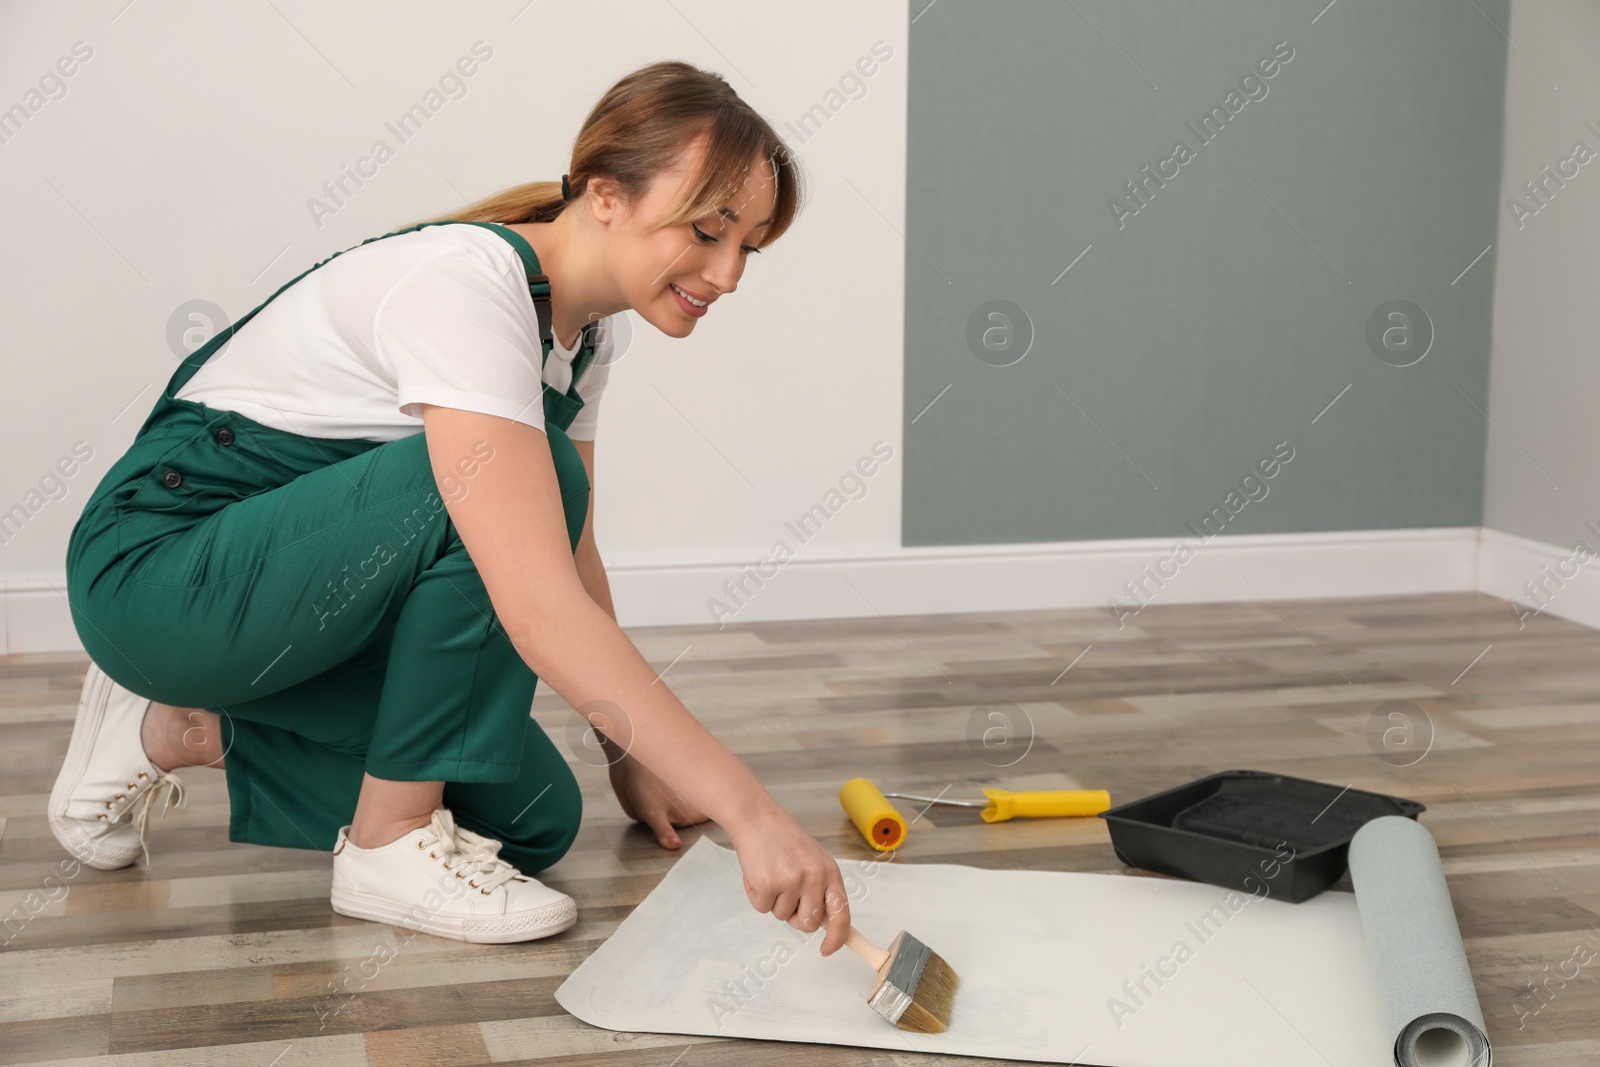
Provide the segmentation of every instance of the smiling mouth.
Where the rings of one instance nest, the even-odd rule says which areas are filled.
[[[691,293],[679,287],[674,283],[668,283],[671,289],[697,307],[708,307],[711,302],[711,299],[699,296]]]

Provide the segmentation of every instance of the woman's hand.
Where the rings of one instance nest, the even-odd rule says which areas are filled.
[[[736,828],[725,826],[743,869],[747,897],[757,911],[770,914],[807,934],[825,925],[828,929],[820,950],[823,956],[830,955],[846,944],[850,923],[849,904],[841,873],[834,857],[767,793],[757,810]]]
[[[736,819],[719,820],[737,853],[750,905],[808,934],[827,926],[820,953],[827,957],[846,945],[850,924],[850,912],[843,877],[835,858],[784,809],[745,768],[749,791]],[[625,815],[652,828],[663,848],[678,848],[681,842],[672,828],[704,822],[710,817],[681,797],[661,779],[602,732],[596,731],[607,756],[612,785]]]
[[[706,822],[710,818],[670,789],[662,779],[602,735],[602,744],[607,754],[611,784],[623,811],[630,819],[643,823],[655,833],[662,847],[676,850],[682,843],[673,828]]]

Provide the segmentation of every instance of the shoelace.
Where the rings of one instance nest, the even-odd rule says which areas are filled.
[[[502,842],[498,839],[490,838],[456,825],[454,831],[458,842],[462,847],[463,851],[482,853],[497,859]]]
[[[127,783],[128,793],[118,793],[106,806],[112,814],[101,816],[109,823],[116,823],[126,814],[133,812],[133,823],[137,829],[141,848],[147,866],[150,862],[147,841],[148,822],[158,793],[164,793],[165,797],[161,814],[163,819],[172,807],[183,807],[186,799],[186,786],[175,774],[155,768],[156,772],[153,778],[142,772],[134,782]],[[124,799],[126,804],[119,804]]]
[[[446,868],[452,870],[458,878],[467,878],[470,886],[487,895],[495,888],[512,879],[521,876],[519,871],[497,855],[501,842],[483,837],[458,827],[454,828],[454,834],[443,833],[437,818],[429,831],[419,842],[419,847],[437,847],[447,856],[459,857],[455,865],[446,864]]]

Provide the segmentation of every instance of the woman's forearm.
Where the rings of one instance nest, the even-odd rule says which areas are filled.
[[[601,731],[688,801],[730,831],[765,812],[766,805],[775,803],[750,769],[709,732],[670,691],[611,616],[608,594],[603,607],[591,595],[571,598],[528,631],[511,635],[515,647],[536,674]]]
[[[606,756],[612,787],[623,810],[630,818],[642,820],[630,797],[627,783],[636,760],[602,730],[596,730],[598,737]],[[582,583],[591,598],[615,621],[616,616],[603,563],[597,551],[589,551],[575,554],[575,563]],[[684,810],[669,797],[663,796],[663,800],[677,813],[682,814]]]
[[[597,551],[577,552],[574,560],[581,582],[591,598],[615,621],[616,614],[610,593],[608,579],[601,559]]]

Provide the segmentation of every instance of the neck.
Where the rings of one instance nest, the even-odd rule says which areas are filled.
[[[529,241],[550,284],[552,333],[566,349],[575,346],[582,329],[595,319],[628,309],[613,289],[602,264],[594,254],[601,244],[592,218],[578,204],[570,204],[554,221],[546,223],[517,223],[508,226]]]

